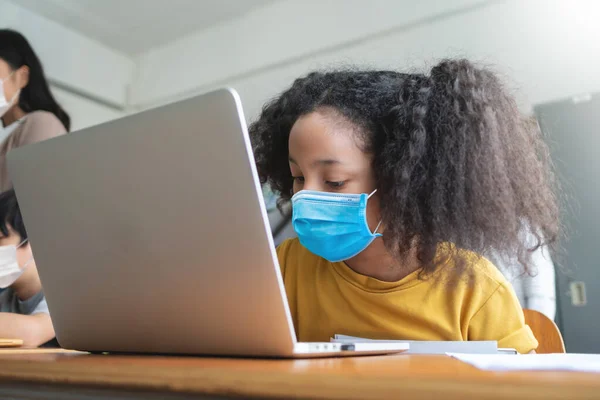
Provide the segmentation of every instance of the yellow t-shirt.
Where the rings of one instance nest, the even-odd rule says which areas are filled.
[[[296,238],[282,243],[277,250],[280,265],[297,336],[300,341],[328,341],[334,334],[341,334],[374,339],[405,340],[497,340],[499,347],[514,348],[521,353],[526,353],[537,348],[538,343],[529,327],[525,324],[522,310],[512,288],[499,271],[488,260],[480,259],[473,267],[473,280],[461,280],[450,286],[435,278],[420,280],[417,271],[396,282],[385,282],[356,273],[343,262],[332,263],[309,252]]]

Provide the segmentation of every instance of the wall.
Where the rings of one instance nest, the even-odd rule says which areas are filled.
[[[207,30],[201,31],[145,53],[133,60],[88,38],[5,0],[0,0],[0,26],[16,28],[27,36],[43,61],[49,78],[58,87],[76,90],[53,90],[72,115],[75,129],[123,115],[123,110],[147,108],[227,85],[235,87],[241,94],[249,119],[254,119],[264,102],[288,86],[293,79],[313,69],[343,64],[357,64],[370,67],[418,70],[444,56],[465,56],[497,66],[512,83],[525,110],[529,110],[531,105],[558,99],[584,92],[600,90],[600,54],[597,43],[600,38],[600,3],[592,0],[513,0],[501,1],[479,0],[422,0],[418,2],[407,0],[336,0],[283,0]],[[128,87],[134,76],[135,80],[128,97]]]
[[[42,61],[48,80],[63,90],[52,87],[55,94],[71,115],[75,129],[94,124],[122,115],[127,105],[128,88],[135,70],[135,63],[130,58],[76,32],[7,1],[0,0],[0,27],[16,29],[25,35]]]
[[[442,57],[464,56],[493,65],[509,79],[523,108],[529,112],[531,105],[585,92],[600,90],[600,54],[597,43],[600,38],[600,2],[589,1],[533,0],[486,1],[463,0],[447,1],[424,0],[417,2],[406,0],[332,0],[325,2],[318,0],[288,0],[279,2],[222,25],[181,39],[169,45],[149,51],[138,58],[138,73],[132,89],[132,105],[137,108],[146,108],[227,85],[235,87],[239,91],[250,119],[256,116],[264,102],[291,84],[292,80],[312,69],[347,64],[407,70],[421,69]]]
[[[121,117],[125,115],[125,111],[120,111],[110,107],[107,107],[99,103],[77,95],[69,91],[55,87],[51,87],[52,92],[59,103],[69,114],[71,118],[71,131],[77,130]]]

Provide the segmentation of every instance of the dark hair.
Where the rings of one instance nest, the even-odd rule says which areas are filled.
[[[19,234],[21,240],[26,240],[28,238],[24,223],[21,214],[14,189],[10,189],[0,194],[0,231],[4,237],[9,236],[9,227]]]
[[[60,120],[67,131],[70,131],[70,117],[54,98],[49,88],[43,69],[42,65],[29,43],[24,36],[17,32],[7,29],[0,29],[0,58],[7,62],[13,70],[15,70],[26,65],[29,69],[29,82],[27,86],[23,88],[19,97],[19,107],[26,113],[39,110],[47,111],[52,113]]]
[[[282,201],[288,201],[294,192],[288,159],[288,140],[291,128],[300,116],[316,111],[332,110],[357,126],[363,151],[372,155],[385,232],[382,238],[389,251],[401,261],[414,246],[425,274],[446,263],[447,259],[435,257],[441,243],[454,243],[453,250],[466,249],[482,255],[494,250],[506,257],[517,257],[526,272],[530,272],[530,252],[542,245],[555,245],[559,232],[559,208],[556,201],[554,176],[547,149],[536,121],[524,117],[497,77],[489,70],[477,67],[467,60],[443,60],[427,74],[406,74],[390,71],[347,70],[312,73],[295,81],[292,87],[264,106],[260,118],[249,127],[260,178],[281,194]],[[456,267],[469,265],[463,251],[451,251]],[[522,232],[527,229],[538,239],[533,246],[524,242]]]

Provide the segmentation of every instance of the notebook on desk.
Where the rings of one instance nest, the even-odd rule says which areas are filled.
[[[600,354],[567,354],[563,353],[551,354],[524,354],[513,357],[500,356],[496,355],[448,353],[448,355],[461,361],[472,365],[480,369],[494,371],[523,371],[527,370],[544,371],[555,371],[559,370],[600,373]]]
[[[404,340],[398,341],[380,340],[383,342],[394,342],[405,343],[409,345],[409,350],[403,354],[442,354],[451,353],[474,354],[517,354],[516,349],[498,348],[497,341],[426,341]],[[331,341],[335,343],[375,343],[380,342],[379,340],[361,338],[344,335],[334,335]]]

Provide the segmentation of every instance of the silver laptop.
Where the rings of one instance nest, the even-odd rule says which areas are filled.
[[[300,357],[400,352],[409,347],[403,343],[297,343],[239,97],[234,90],[221,90],[114,121],[13,151],[8,156],[9,172],[14,184],[30,239],[59,343],[66,348],[90,351],[229,355],[234,356]]]

